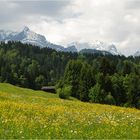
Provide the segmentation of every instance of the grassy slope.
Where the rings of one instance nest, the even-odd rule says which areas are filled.
[[[9,84],[0,84],[0,138],[47,138],[107,138],[140,138],[140,111],[135,109],[131,109],[112,106],[95,104],[83,103],[79,101],[68,101],[59,99],[57,95],[44,92],[40,91],[35,91],[21,88],[13,86]]]

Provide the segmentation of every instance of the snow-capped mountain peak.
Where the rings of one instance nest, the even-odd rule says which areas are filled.
[[[30,31],[29,27],[25,26],[23,30],[25,32],[26,32]]]
[[[7,38],[8,36],[12,36],[10,35],[15,34],[15,32],[9,31],[0,30],[0,41],[4,41],[6,37]]]
[[[26,26],[19,32],[12,32],[1,30],[0,31],[0,41],[5,41],[3,42],[12,41],[19,41],[25,44],[30,44],[41,47],[48,47],[56,50],[57,51],[72,52],[77,52],[76,48],[73,46],[74,47],[64,48],[63,46],[54,44],[46,40],[45,36],[38,34],[29,29],[30,28]]]
[[[41,47],[47,47],[57,50],[55,51],[72,52],[79,52],[84,49],[90,49],[99,51],[103,51],[108,52],[114,55],[118,55],[120,54],[117,50],[115,45],[96,40],[91,43],[87,42],[81,42],[83,43],[77,42],[73,42],[68,45],[67,48],[63,47],[64,46],[54,44],[46,40],[45,36],[38,34],[33,31],[28,28],[30,27],[25,26],[20,32],[16,32],[0,30],[0,41],[5,41],[3,42],[12,41],[19,41],[26,44],[30,44],[35,45]]]
[[[46,47],[46,42],[47,42],[45,37],[32,31],[27,27],[25,26],[23,30],[20,32],[19,32],[11,38],[8,40],[18,41],[22,41],[20,42],[30,44],[42,47]]]
[[[90,49],[102,51],[106,51],[109,52],[114,55],[119,55],[120,54],[117,50],[116,46],[113,44],[107,43],[100,41],[96,40],[96,41],[91,42],[93,43],[83,42],[81,43],[77,42],[73,42],[69,44],[68,43],[68,47],[73,46],[75,46],[78,51],[80,51],[84,49]]]

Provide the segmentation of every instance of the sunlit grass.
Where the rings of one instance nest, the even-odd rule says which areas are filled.
[[[5,139],[21,138],[25,139],[30,138],[38,138],[43,139],[41,138],[49,139],[53,138],[55,139],[64,138],[62,139],[71,138],[76,139],[76,138],[80,139],[95,138],[125,138],[123,139],[129,138],[133,139],[140,138],[140,111],[135,109],[124,108],[106,105],[95,104],[85,103],[78,101],[72,101],[59,99],[57,95],[44,92],[40,91],[35,91],[27,89],[20,88],[7,84],[0,84],[0,138]]]

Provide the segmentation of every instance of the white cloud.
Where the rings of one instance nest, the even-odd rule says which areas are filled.
[[[41,10],[42,3],[38,9],[39,10],[35,10],[36,7],[32,7],[32,8],[25,12],[21,10],[17,16],[17,20],[15,20],[9,24],[6,24],[6,26],[15,27],[23,26],[23,24],[29,26],[33,30],[39,33],[44,34],[49,41],[60,44],[65,45],[71,42],[76,41],[87,42],[91,42],[95,40],[99,40],[107,42],[113,42],[117,44],[117,48],[123,53],[127,55],[134,53],[136,50],[140,50],[140,40],[139,42],[140,34],[140,0],[70,0],[65,1],[61,1],[56,0],[49,6],[56,6],[51,8],[50,9],[46,2],[46,7],[48,7],[50,11],[46,10],[44,5]],[[26,10],[27,2],[22,5],[18,1],[18,5]],[[9,9],[12,11],[14,6],[17,8],[17,5],[11,5],[12,8]],[[37,11],[35,13],[32,11]],[[0,17],[2,16],[0,13]],[[30,5],[31,7],[31,2]]]

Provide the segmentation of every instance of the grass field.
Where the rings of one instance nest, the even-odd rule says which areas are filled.
[[[115,139],[113,138],[135,139],[140,138],[140,110],[125,108],[118,107],[106,105],[95,104],[85,103],[75,100],[63,100],[58,98],[58,95],[44,92],[40,91],[35,91],[21,88],[13,86],[9,84],[0,84],[0,139],[11,139],[16,138],[21,139],[34,138],[43,139],[41,138],[50,139],[62,139],[71,138],[75,139],[100,138],[110,138]]]

